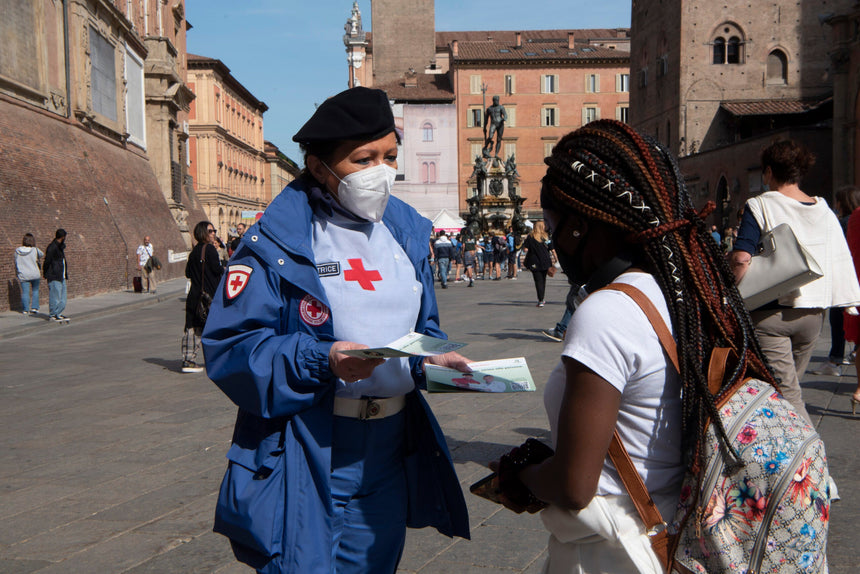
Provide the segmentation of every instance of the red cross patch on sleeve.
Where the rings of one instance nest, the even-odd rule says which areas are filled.
[[[225,283],[226,295],[230,301],[235,298],[242,292],[249,282],[250,276],[253,270],[251,267],[244,265],[231,265],[228,269],[228,275]]]

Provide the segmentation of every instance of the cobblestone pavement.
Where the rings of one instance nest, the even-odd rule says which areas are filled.
[[[225,538],[210,532],[214,507],[236,409],[203,374],[181,374],[179,354],[183,317],[184,279],[160,283],[158,296],[122,292],[69,301],[70,325],[59,325],[13,313],[0,314],[0,573],[246,573],[250,570],[234,562]],[[469,343],[463,353],[474,360],[526,356],[539,391],[499,396],[471,394],[436,394],[428,396],[446,434],[463,488],[486,473],[485,463],[530,436],[549,437],[541,393],[548,374],[557,361],[561,345],[542,337],[540,330],[552,327],[562,313],[566,286],[561,279],[550,279],[546,307],[537,309],[531,276],[524,272],[518,281],[477,281],[471,290],[458,283],[438,293],[443,326],[452,339]],[[451,540],[429,529],[409,531],[400,573],[432,574],[539,573],[545,556],[546,534],[537,516],[519,516],[467,493],[473,541]],[[860,468],[856,448],[860,418],[851,415],[849,396],[855,382],[853,366],[843,378],[807,375],[803,385],[810,412],[826,441],[831,469],[843,499],[833,506],[830,534],[830,573],[855,573],[858,560],[856,525],[860,519]],[[826,332],[819,343],[812,366],[824,358],[829,344]]]

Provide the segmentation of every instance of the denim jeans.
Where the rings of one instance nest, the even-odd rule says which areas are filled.
[[[39,292],[40,280],[39,278],[31,280],[20,280],[21,290],[22,311],[39,310]],[[32,294],[32,301],[31,298],[31,292]]]
[[[65,280],[60,281],[49,281],[49,314],[54,317],[61,315],[66,306],[67,289]]]
[[[450,258],[438,258],[437,263],[438,273],[440,281],[443,286],[447,284],[447,279],[448,273],[450,266]]]

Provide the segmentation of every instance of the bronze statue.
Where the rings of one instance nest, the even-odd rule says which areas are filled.
[[[472,174],[471,174],[469,179],[475,178],[480,179],[486,178],[488,174],[487,167],[487,163],[480,155],[476,156]]]
[[[512,154],[505,163],[505,176],[509,178],[513,178],[515,179],[520,177],[517,168],[514,154]]]
[[[490,152],[493,148],[493,143],[494,135],[496,139],[494,155],[497,159],[501,146],[505,123],[507,119],[506,109],[499,103],[499,96],[493,96],[493,104],[485,110],[485,125],[484,129],[485,137],[485,144],[483,150],[484,157],[490,158]]]

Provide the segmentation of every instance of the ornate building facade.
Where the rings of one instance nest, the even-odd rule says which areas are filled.
[[[832,192],[831,143],[833,111],[833,67],[828,53],[832,46],[832,31],[823,21],[835,11],[844,11],[856,0],[813,0],[809,1],[735,4],[710,3],[699,0],[634,0],[631,31],[631,124],[669,147],[680,159],[691,193],[698,204],[714,198],[718,204],[713,222],[722,228],[737,224],[737,212],[748,197],[761,191],[761,177],[758,159],[760,150],[776,138],[796,138],[815,151],[819,161],[807,180],[815,184],[808,192],[830,198]]]
[[[24,232],[32,232],[42,250],[51,240],[57,227],[68,231],[66,252],[70,269],[69,296],[82,295],[129,287],[136,268],[134,252],[145,234],[151,236],[158,257],[165,265],[161,277],[181,276],[188,244],[182,227],[186,219],[202,215],[187,188],[180,185],[175,194],[161,174],[186,180],[181,161],[177,173],[168,160],[173,149],[179,158],[180,127],[192,95],[184,85],[183,56],[186,29],[184,0],[0,0],[0,36],[4,57],[0,57],[0,143],[5,161],[0,164],[0,212],[3,218],[0,233],[6,245],[19,245]],[[0,286],[0,311],[17,305],[18,283],[9,279]],[[2,261],[0,271],[5,278],[15,277],[10,261]]]
[[[271,190],[267,184],[267,162],[263,129],[263,113],[269,108],[249,92],[220,60],[188,54],[188,84],[196,96],[189,114],[189,140],[190,172],[196,194],[209,220],[226,236],[226,230],[243,220],[243,212],[263,211],[271,200]]]

